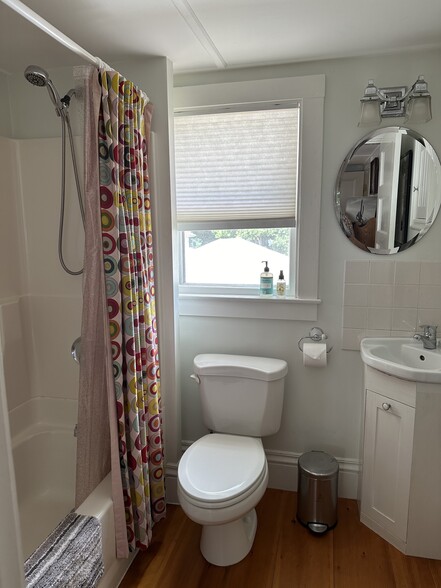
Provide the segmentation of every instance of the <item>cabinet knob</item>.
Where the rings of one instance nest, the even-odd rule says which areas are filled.
[[[390,410],[391,406],[391,404],[385,402],[383,403],[382,404],[382,408],[386,411]]]

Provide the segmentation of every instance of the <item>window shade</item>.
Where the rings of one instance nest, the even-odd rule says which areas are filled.
[[[297,183],[299,107],[290,108],[188,115],[175,117],[175,147],[177,214],[178,225],[182,229],[188,228],[224,226],[294,226]]]

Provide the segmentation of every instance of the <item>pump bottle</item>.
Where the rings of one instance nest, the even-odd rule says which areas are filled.
[[[262,263],[265,263],[264,271],[260,275],[260,296],[273,296],[273,274],[270,272],[267,261],[262,261]]]
[[[278,297],[285,297],[286,293],[286,282],[284,276],[283,270],[280,270],[279,277],[276,286],[276,293]]]

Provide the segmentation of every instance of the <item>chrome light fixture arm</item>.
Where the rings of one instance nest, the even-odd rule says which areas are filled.
[[[424,78],[424,75],[419,75],[414,84],[409,89],[405,86],[390,88],[377,88],[372,79],[368,80],[368,84],[365,89],[361,102],[362,111],[359,126],[367,126],[380,123],[382,118],[389,117],[406,116],[406,120],[416,123],[428,122],[431,118],[431,97],[428,89],[428,85]]]
[[[382,102],[386,102],[388,103],[397,101],[397,97],[392,97],[382,92],[382,89],[375,86],[373,79],[368,80],[368,85],[365,89],[363,98],[360,100],[374,100],[378,99]],[[398,102],[403,102],[410,96],[429,96],[428,85],[424,78],[424,75],[419,75],[416,81],[402,96],[398,98]]]

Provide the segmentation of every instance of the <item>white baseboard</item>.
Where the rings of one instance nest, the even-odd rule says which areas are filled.
[[[166,501],[167,503],[172,504],[179,504],[177,492],[177,484],[178,464],[172,463],[174,464],[167,464],[165,474]]]
[[[272,450],[265,450],[268,462],[269,470],[269,488],[297,491],[298,471],[298,459],[301,455],[300,453]],[[359,460],[342,458],[336,457],[339,466],[338,497],[356,499],[358,490],[358,482],[361,469]]]
[[[267,458],[269,470],[269,488],[297,491],[297,481],[298,459],[301,454],[292,452],[273,450],[265,450]],[[361,471],[360,461],[355,459],[349,459],[336,457],[339,465],[338,497],[357,499],[358,485],[359,478]],[[177,464],[168,464],[166,470],[166,478],[167,502],[171,504],[178,504],[177,491]],[[183,452],[193,443],[191,441],[182,441]]]

